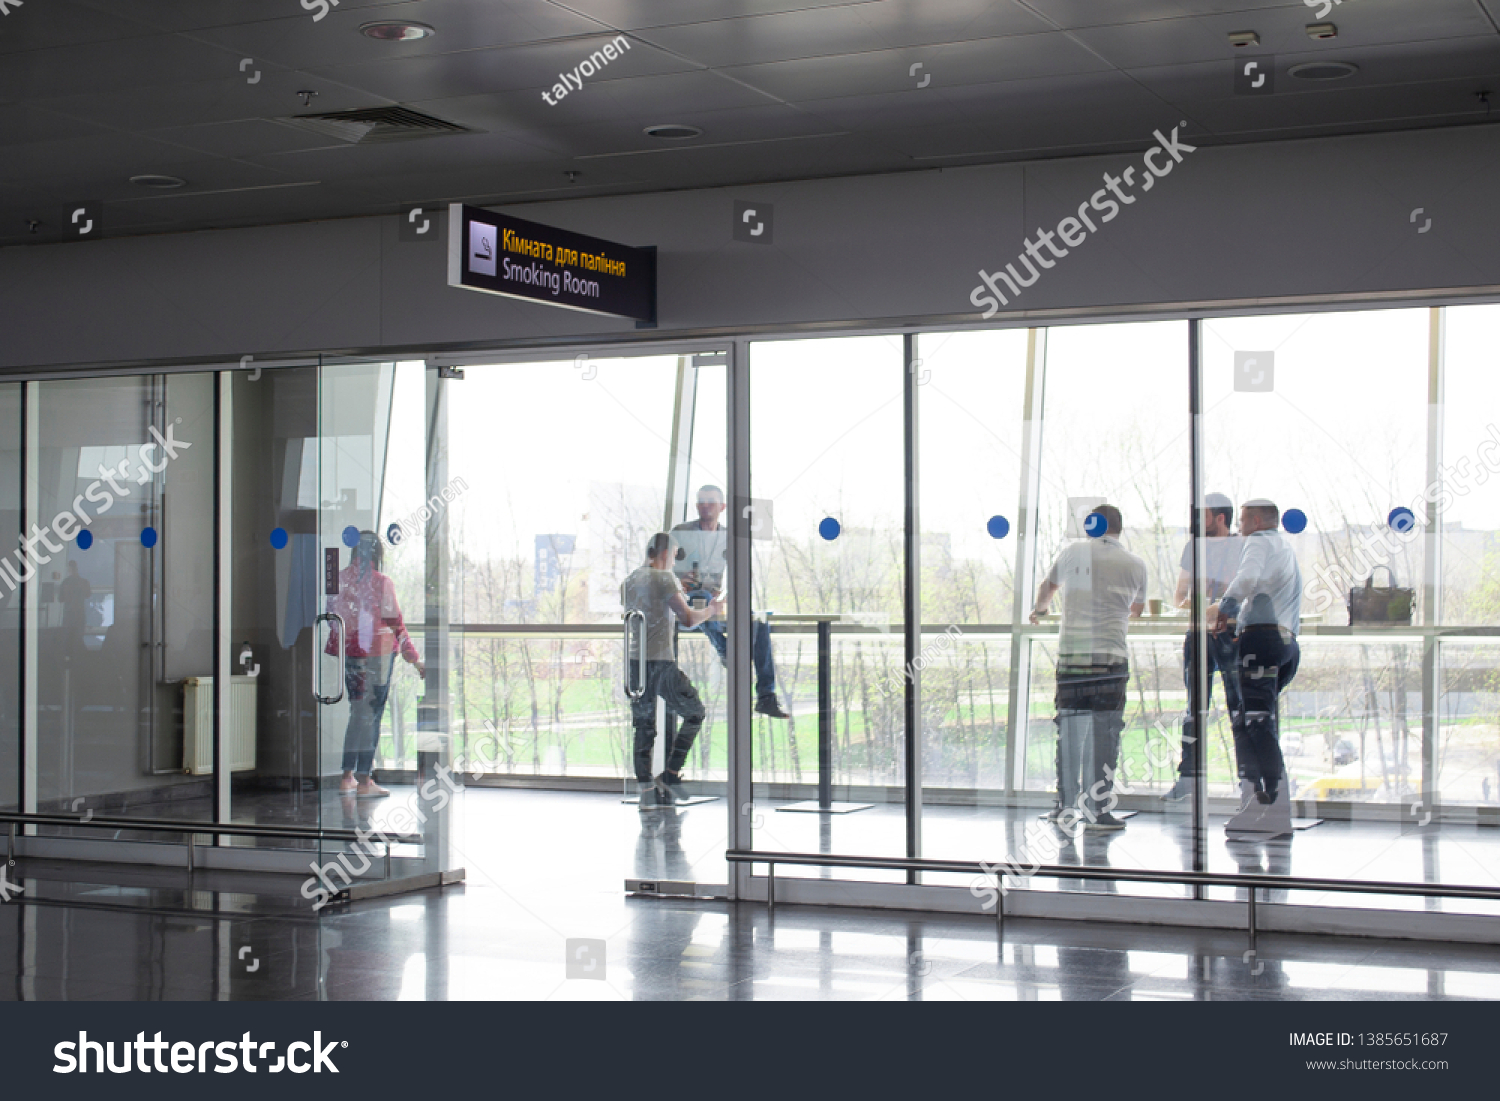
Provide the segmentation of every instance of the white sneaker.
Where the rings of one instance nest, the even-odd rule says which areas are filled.
[[[1260,821],[1268,807],[1259,801],[1254,784],[1243,779],[1240,783],[1241,793],[1241,808],[1225,825],[1226,833],[1258,833]]]
[[[1271,838],[1291,837],[1294,831],[1292,824],[1291,802],[1288,778],[1284,776],[1278,786],[1276,801],[1262,807],[1263,813],[1256,828],[1260,832],[1264,832]]]

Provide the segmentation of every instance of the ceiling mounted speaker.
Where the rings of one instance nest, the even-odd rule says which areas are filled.
[[[1291,67],[1288,71],[1291,76],[1306,80],[1334,80],[1343,79],[1353,75],[1358,71],[1358,67],[1351,63],[1340,61],[1320,61],[1304,63]]]
[[[650,137],[667,140],[685,140],[701,136],[703,132],[700,128],[681,124],[659,124],[645,128],[644,133]]]
[[[409,41],[432,37],[435,33],[435,29],[427,24],[404,21],[376,21],[362,24],[359,31],[367,37],[384,41]]]

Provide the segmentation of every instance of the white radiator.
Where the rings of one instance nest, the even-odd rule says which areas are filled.
[[[213,772],[213,723],[214,677],[196,677],[184,679],[184,772],[193,775],[207,775]],[[231,676],[230,721],[228,741],[231,772],[251,770],[256,767],[257,677]]]

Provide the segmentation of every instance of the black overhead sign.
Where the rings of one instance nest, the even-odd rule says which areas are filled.
[[[449,285],[651,323],[656,321],[656,248],[634,248],[456,203],[450,205],[448,273]]]

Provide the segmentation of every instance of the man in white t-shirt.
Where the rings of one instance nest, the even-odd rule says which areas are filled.
[[[1147,570],[1144,561],[1121,546],[1122,516],[1115,506],[1101,504],[1089,520],[1104,525],[1102,534],[1066,546],[1039,586],[1031,623],[1047,614],[1053,596],[1061,592],[1061,621],[1058,639],[1056,703],[1058,734],[1058,805],[1051,816],[1059,822],[1068,811],[1082,814],[1089,830],[1122,830],[1125,823],[1098,805],[1114,806],[1112,774],[1117,767],[1128,679],[1127,619],[1140,616],[1145,604]]]
[[[627,613],[638,612],[642,615],[646,664],[644,683],[639,683],[633,655],[627,654],[627,685],[641,693],[631,704],[634,733],[634,766],[642,808],[675,803],[686,796],[680,773],[707,713],[695,686],[676,663],[674,622],[689,629],[724,611],[723,600],[715,599],[702,609],[691,608],[671,567],[677,549],[670,534],[664,532],[653,535],[647,545],[647,562],[624,579],[621,588],[622,603]],[[664,772],[653,779],[651,774],[652,754],[656,736],[656,699],[660,696],[666,708],[684,721],[667,753]]]
[[[1208,493],[1200,514],[1201,522],[1196,529],[1203,535],[1206,570],[1200,579],[1205,608],[1219,602],[1238,569],[1242,548],[1242,538],[1232,533],[1234,514],[1233,502],[1222,493]],[[1236,642],[1231,632],[1209,630],[1207,634],[1208,691],[1205,706],[1212,706],[1214,672],[1218,672],[1222,680],[1226,707],[1232,716],[1240,710],[1238,675],[1236,669]],[[1181,760],[1178,780],[1162,798],[1169,803],[1185,802],[1192,794],[1192,746],[1196,739],[1195,718],[1190,710],[1183,720]],[[1183,549],[1175,595],[1176,607],[1191,608],[1191,585],[1194,545],[1190,539]],[[1184,681],[1190,692],[1197,641],[1197,629],[1191,629],[1186,633],[1183,651]]]
[[[1241,766],[1242,809],[1226,824],[1226,833],[1253,839],[1287,837],[1292,835],[1290,794],[1279,744],[1278,697],[1295,676],[1301,659],[1298,641],[1302,587],[1300,568],[1289,542],[1279,533],[1280,511],[1270,500],[1258,499],[1244,503],[1240,513],[1240,530],[1244,543],[1239,566],[1220,603],[1209,608],[1209,623],[1222,631],[1233,624],[1237,634],[1237,663],[1241,700],[1240,715],[1231,717]]]

